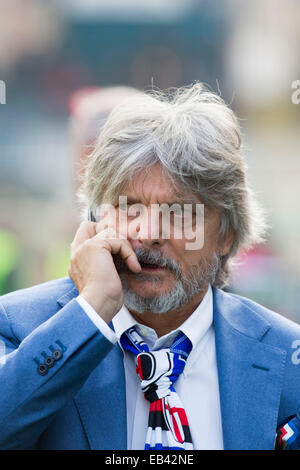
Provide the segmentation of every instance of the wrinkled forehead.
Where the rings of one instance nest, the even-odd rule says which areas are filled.
[[[175,177],[171,177],[158,163],[152,167],[140,172],[132,177],[118,192],[117,197],[123,195],[133,202],[141,202],[145,204],[154,203],[160,204],[165,203],[169,204],[176,203],[201,203],[199,195],[194,193]]]

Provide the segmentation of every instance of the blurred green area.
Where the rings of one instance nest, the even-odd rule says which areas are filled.
[[[15,287],[14,281],[13,277],[18,265],[20,248],[18,239],[15,235],[8,231],[0,230],[0,261],[1,259],[0,268],[0,295],[5,293],[9,291]]]

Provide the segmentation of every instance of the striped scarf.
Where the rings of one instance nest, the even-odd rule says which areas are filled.
[[[158,351],[150,351],[148,346],[142,339],[134,327],[126,331],[121,337],[120,342],[123,349],[128,351],[136,357],[136,370],[141,382],[141,388],[145,397],[150,403],[148,424],[148,428],[146,436],[145,450],[193,450],[193,446],[189,426],[188,420],[180,399],[175,390],[173,385],[184,369],[187,358],[192,348],[192,343],[184,334],[180,332],[174,341],[170,348],[162,349]]]

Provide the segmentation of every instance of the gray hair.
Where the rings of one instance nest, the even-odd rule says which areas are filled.
[[[214,283],[215,287],[222,287],[227,284],[234,259],[240,249],[248,249],[263,241],[263,236],[266,226],[263,212],[248,185],[246,177],[246,165],[242,152],[241,132],[237,118],[221,97],[208,90],[202,83],[197,82],[189,86],[161,91],[154,90],[131,97],[114,108],[100,134],[88,162],[85,175],[79,196],[90,207],[95,207],[104,202],[115,203],[118,197],[137,173],[150,169],[155,164],[159,162],[176,189],[178,183],[180,188],[194,193],[209,208],[219,210],[221,219],[220,228],[220,242],[233,232],[235,236],[233,244],[228,254],[222,257]]]

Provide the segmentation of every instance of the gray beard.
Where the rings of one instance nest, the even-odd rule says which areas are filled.
[[[175,275],[175,286],[168,292],[158,295],[147,296],[147,297],[137,294],[128,288],[122,269],[119,273],[123,288],[124,296],[124,303],[128,309],[142,314],[148,311],[159,314],[178,309],[186,304],[196,295],[204,291],[209,284],[213,284],[220,265],[220,258],[214,253],[212,261],[203,260],[197,265],[193,265],[190,270],[186,275],[182,275],[179,264],[173,260],[163,260],[160,255],[150,254],[141,248],[136,251],[137,256],[139,260],[157,262],[162,266],[167,267],[173,271]],[[162,282],[161,277],[154,275],[146,275],[138,273],[131,273],[137,282],[145,281],[152,282],[154,290]],[[145,258],[144,253],[148,253]]]

